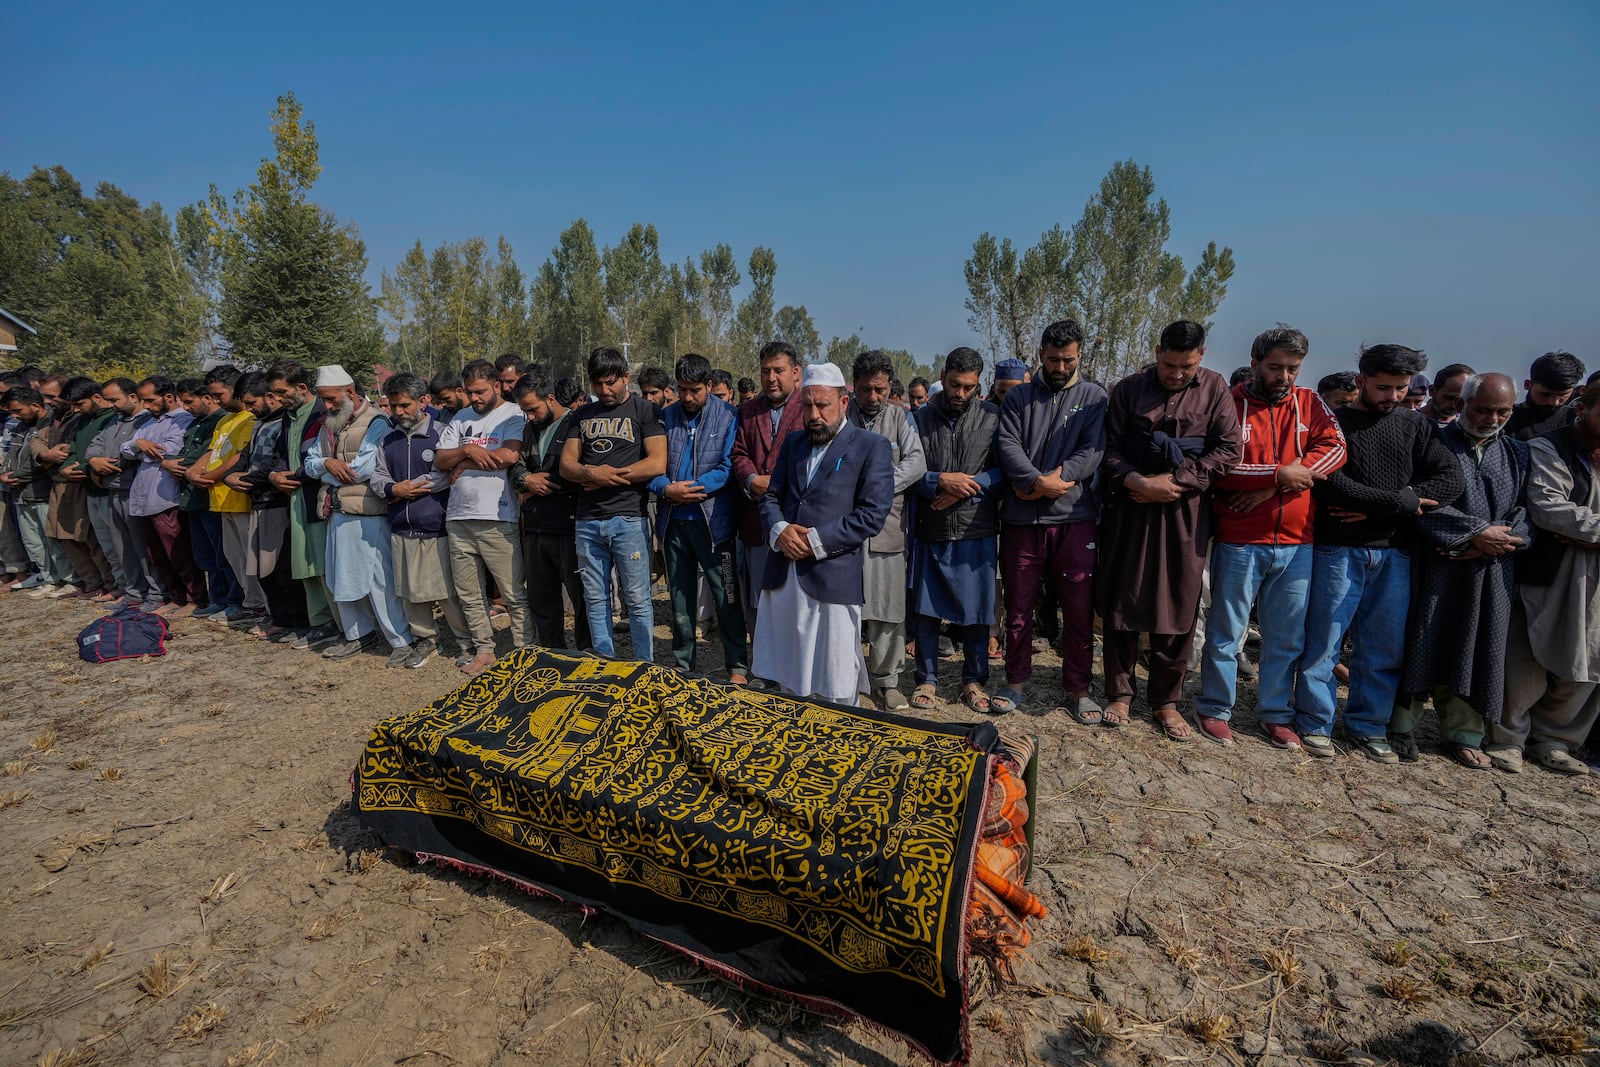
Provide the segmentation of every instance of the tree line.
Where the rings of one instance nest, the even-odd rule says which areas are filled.
[[[776,253],[760,244],[743,257],[723,242],[680,260],[664,258],[656,226],[636,222],[611,245],[601,245],[585,218],[573,220],[531,277],[521,269],[510,241],[473,236],[426,249],[420,240],[381,279],[375,296],[365,279],[369,261],[360,233],[310,198],[322,170],[315,127],[291,92],[277,99],[270,126],[273,148],[250,185],[227,196],[216,189],[170,218],[157,202],[145,206],[107,182],[88,195],[64,167],[36,168],[21,180],[0,172],[0,304],[39,330],[20,344],[23,360],[95,375],[185,372],[222,357],[250,366],[292,357],[312,366],[336,361],[365,375],[377,364],[425,373],[508,352],[548,365],[556,374],[577,374],[589,349],[607,343],[624,349],[635,364],[670,367],[678,355],[695,350],[738,376],[756,374],[759,347],[776,336],[788,340],[808,362],[822,357],[845,366],[867,346],[885,350],[903,381],[933,376],[943,354],[916,355],[856,332],[824,342],[805,304],[778,302]],[[983,232],[964,265],[968,322],[990,360],[1031,357],[1044,324],[1069,315],[1085,324],[1085,370],[1108,381],[1145,361],[1163,324],[1179,316],[1209,323],[1221,305],[1234,267],[1232,250],[1209,243],[1191,270],[1169,250],[1170,212],[1149,171],[1131,161],[1115,163],[1070,230],[1057,223],[1028,248]]]

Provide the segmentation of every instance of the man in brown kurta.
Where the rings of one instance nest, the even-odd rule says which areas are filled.
[[[1150,654],[1148,697],[1157,725],[1174,741],[1190,742],[1193,734],[1177,708],[1193,642],[1196,615],[1211,532],[1211,511],[1205,498],[1210,484],[1231,470],[1240,456],[1240,423],[1225,378],[1203,367],[1205,331],[1198,323],[1179,320],[1162,331],[1154,365],[1123,379],[1110,391],[1102,490],[1106,508],[1099,533],[1099,562],[1096,569],[1096,606],[1104,624],[1105,724],[1126,724],[1134,692],[1134,671],[1140,633],[1149,634]]]

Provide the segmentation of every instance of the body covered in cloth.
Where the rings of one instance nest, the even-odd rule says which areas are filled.
[[[527,889],[616,914],[645,934],[689,953],[711,969],[893,1030],[943,1063],[967,1056],[965,981],[969,952],[1003,958],[1027,943],[1026,921],[1045,911],[1021,883],[1027,869],[1026,802],[1018,790],[1032,747],[1004,744],[994,727],[935,724],[722,685],[653,666],[521,648],[446,698],[377,724],[354,776],[359,817],[389,844],[421,857],[505,877]],[[980,860],[986,822],[997,834]]]

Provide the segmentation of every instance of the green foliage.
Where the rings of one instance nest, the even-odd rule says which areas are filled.
[[[391,338],[388,357],[391,367],[429,375],[445,367],[457,368],[474,359],[489,358],[508,352],[528,357],[531,343],[524,275],[516,263],[514,251],[504,236],[498,239],[495,254],[490,256],[484,238],[474,237],[462,242],[443,244],[427,255],[420,241],[409,250],[393,276],[383,272],[379,302]]]
[[[712,249],[702,252],[700,259],[702,281],[701,304],[709,329],[708,355],[714,365],[719,365],[724,352],[724,333],[734,306],[732,293],[742,280],[731,246],[720,242]]]
[[[611,324],[606,310],[602,260],[589,225],[581,217],[561,233],[549,259],[542,265],[533,286],[535,357],[548,365],[553,374],[583,377],[582,369],[591,349],[613,340]]]
[[[202,209],[210,226],[210,244],[219,259],[218,328],[236,362],[261,366],[282,359],[294,359],[312,367],[338,362],[359,379],[367,379],[383,348],[376,307],[363,277],[367,262],[364,243],[352,225],[343,225],[307,197],[321,170],[314,124],[302,121],[302,110],[292,93],[279,97],[271,125],[275,155],[262,161],[255,182],[226,200],[214,186]]]
[[[661,298],[666,273],[659,253],[659,237],[655,226],[635,223],[616,248],[606,248],[602,254],[605,302],[616,332],[630,357],[639,358],[652,312]]]
[[[1149,360],[1161,328],[1180,317],[1194,319],[1208,326],[1225,296],[1234,265],[1232,250],[1210,242],[1193,271],[1186,273],[1182,258],[1165,250],[1170,234],[1170,212],[1164,200],[1153,200],[1156,185],[1150,171],[1130,161],[1114,164],[1069,234],[1058,223],[1042,235],[1038,244],[1021,251],[985,231],[974,243],[972,256],[965,263],[968,321],[993,360],[1009,357],[1031,360],[1044,327],[1058,318],[1076,317],[1085,329],[1084,371],[1109,383]]]
[[[854,360],[858,355],[875,347],[862,339],[858,330],[847,338],[831,337],[823,356],[824,361],[835,364],[844,374],[847,380],[851,377]],[[936,374],[932,366],[920,362],[906,349],[880,348],[890,360],[894,369],[894,376],[905,386],[915,377],[922,376],[932,381]],[[935,361],[942,365],[942,357]]]
[[[61,167],[36,168],[22,181],[0,173],[0,290],[7,308],[39,331],[18,341],[18,358],[54,369],[104,378],[103,368],[112,367],[142,375],[150,372],[181,373],[193,367],[205,333],[205,295],[171,222],[157,203],[144,207],[110,183],[101,183],[90,197],[68,171]]]
[[[801,358],[807,362],[815,361],[821,353],[821,338],[805,305],[794,306],[786,305],[775,313],[774,338],[787,341],[795,346]]]

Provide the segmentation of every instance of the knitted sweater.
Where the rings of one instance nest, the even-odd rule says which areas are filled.
[[[1461,495],[1465,487],[1461,471],[1428,419],[1414,411],[1398,407],[1387,413],[1371,412],[1347,404],[1334,413],[1344,431],[1348,461],[1313,490],[1316,504],[1314,541],[1319,545],[1374,548],[1410,547],[1413,534],[1411,519],[1423,499],[1449,503]],[[1366,516],[1356,521],[1341,521],[1330,509],[1341,509]]]

